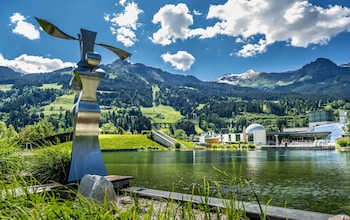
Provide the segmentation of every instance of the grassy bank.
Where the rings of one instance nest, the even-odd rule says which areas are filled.
[[[122,135],[99,135],[99,139],[101,150],[118,149],[133,149],[137,148],[138,149],[155,148],[160,149],[166,149],[166,148],[144,135],[138,134],[126,134]]]
[[[146,135],[136,134],[125,134],[121,135],[107,134],[105,135],[99,135],[99,141],[101,150],[122,149],[145,149],[149,148],[154,149],[166,150],[168,149],[156,142],[151,139],[149,139]],[[59,147],[64,147],[68,144],[71,148],[72,142],[70,142],[72,141],[56,145]]]

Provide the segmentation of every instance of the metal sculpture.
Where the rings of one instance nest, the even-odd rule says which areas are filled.
[[[81,58],[76,67],[73,71],[74,75],[70,83],[70,87],[79,96],[71,111],[74,125],[74,129],[71,164],[68,178],[68,182],[76,182],[82,179],[85,174],[94,174],[103,176],[108,175],[103,161],[99,143],[98,136],[100,117],[100,108],[96,96],[97,87],[106,73],[98,67],[102,57],[93,50],[95,44],[106,48],[117,54],[122,61],[132,55],[120,49],[107,45],[95,42],[97,32],[81,29],[81,34],[78,34],[78,38],[73,37],[65,33],[51,23],[43,19],[35,18],[43,29],[49,34],[55,37],[71,40],[77,40],[80,42]]]

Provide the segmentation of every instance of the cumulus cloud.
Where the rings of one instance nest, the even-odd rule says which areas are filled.
[[[267,49],[267,45],[266,40],[260,39],[258,43],[254,44],[245,44],[242,48],[237,54],[238,56],[245,57],[250,57],[256,55],[258,53],[264,53]]]
[[[185,51],[179,51],[175,54],[169,54],[171,53],[162,54],[161,57],[165,62],[169,62],[174,68],[180,70],[185,71],[189,70],[193,63],[195,62],[195,58],[189,53]]]
[[[33,56],[25,54],[23,54],[13,60],[6,60],[0,52],[0,66],[5,66],[22,73],[43,73],[50,72],[63,68],[70,67],[74,67],[75,65],[74,63],[66,62],[61,61],[63,60],[57,59],[52,59],[46,58],[39,56]]]
[[[236,39],[234,42],[242,44],[242,48],[235,54],[239,56],[247,57],[266,52],[269,45],[279,42],[285,42],[287,45],[297,47],[307,47],[311,45],[320,45],[327,44],[331,38],[342,32],[350,31],[350,8],[334,5],[330,5],[326,7],[315,6],[306,0],[252,0],[248,1],[244,0],[229,0],[225,3],[220,5],[210,5],[206,19],[210,20],[217,21],[214,25],[192,29],[188,28],[194,23],[192,17],[186,5],[182,4],[174,5],[167,5],[160,9],[154,16],[153,23],[160,23],[160,27],[158,31],[153,34],[152,42],[163,45],[168,45],[175,42],[178,39],[186,39],[192,37],[197,37],[201,39],[213,38],[219,35],[225,35]]]
[[[129,47],[134,45],[137,40],[135,32],[140,24],[138,22],[138,18],[139,14],[143,13],[143,10],[140,9],[137,4],[133,2],[129,3],[126,3],[126,0],[122,0],[119,2],[124,8],[124,12],[117,14],[113,13],[112,15],[107,13],[104,17],[105,21],[107,21],[111,23],[111,27],[110,28],[112,33],[116,35],[116,37],[117,41],[122,42],[124,46]]]
[[[40,38],[40,33],[39,31],[33,24],[26,22],[26,18],[22,15],[19,13],[15,13],[10,17],[11,25],[14,25],[14,27],[12,31],[15,34],[21,35],[31,40],[35,40]]]
[[[152,38],[150,38],[153,43],[164,45],[168,45],[172,43],[176,42],[177,39],[187,39],[190,35],[190,31],[189,26],[193,24],[193,17],[190,12],[186,4],[180,3],[181,4],[174,5],[168,4],[159,9],[159,10],[153,17],[152,23],[156,24],[160,23],[160,29],[153,34]]]

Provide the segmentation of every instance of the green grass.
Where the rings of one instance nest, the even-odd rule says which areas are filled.
[[[145,135],[137,134],[126,134],[124,135],[99,135],[99,138],[100,146],[102,150],[111,149],[129,149],[140,148],[140,149],[149,147],[153,147],[161,149],[165,149],[163,146],[146,137]]]
[[[177,111],[173,108],[169,106],[159,105],[159,106],[147,108],[142,107],[141,110],[142,114],[147,117],[152,119],[153,122],[158,123],[173,123],[183,118],[183,116]]]
[[[194,144],[191,142],[186,141],[175,138],[174,138],[176,141],[183,145],[187,148],[193,148]]]
[[[33,152],[33,156],[30,157],[28,167],[30,168],[30,172],[35,179],[42,183],[48,183],[52,181],[55,182],[66,183],[68,179],[68,175],[71,158],[71,144],[67,143],[64,143],[59,145],[47,147],[36,149]]]
[[[148,138],[144,135],[138,134],[125,134],[121,135],[107,134],[105,135],[99,135],[99,141],[101,150],[118,149],[132,149],[139,148],[141,149],[149,147],[157,148],[162,149],[166,149],[166,148],[154,141]],[[56,145],[56,147],[61,148],[71,147],[72,146],[72,142],[65,142],[67,143],[63,143]]]
[[[58,85],[57,83],[53,83],[49,84],[44,84],[39,88],[46,89],[62,89],[62,85]]]
[[[65,111],[69,110],[73,107],[74,103],[75,94],[66,94],[56,98],[56,100],[48,105],[44,106],[44,108],[43,112],[45,115],[58,114],[60,113],[60,110]]]
[[[0,91],[4,91],[4,92],[8,91],[12,89],[13,84],[1,84],[0,87]]]

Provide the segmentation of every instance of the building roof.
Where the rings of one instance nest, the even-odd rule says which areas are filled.
[[[265,129],[262,125],[258,124],[253,124],[249,125],[246,129],[246,134],[253,134],[254,131],[259,130],[265,130]]]

